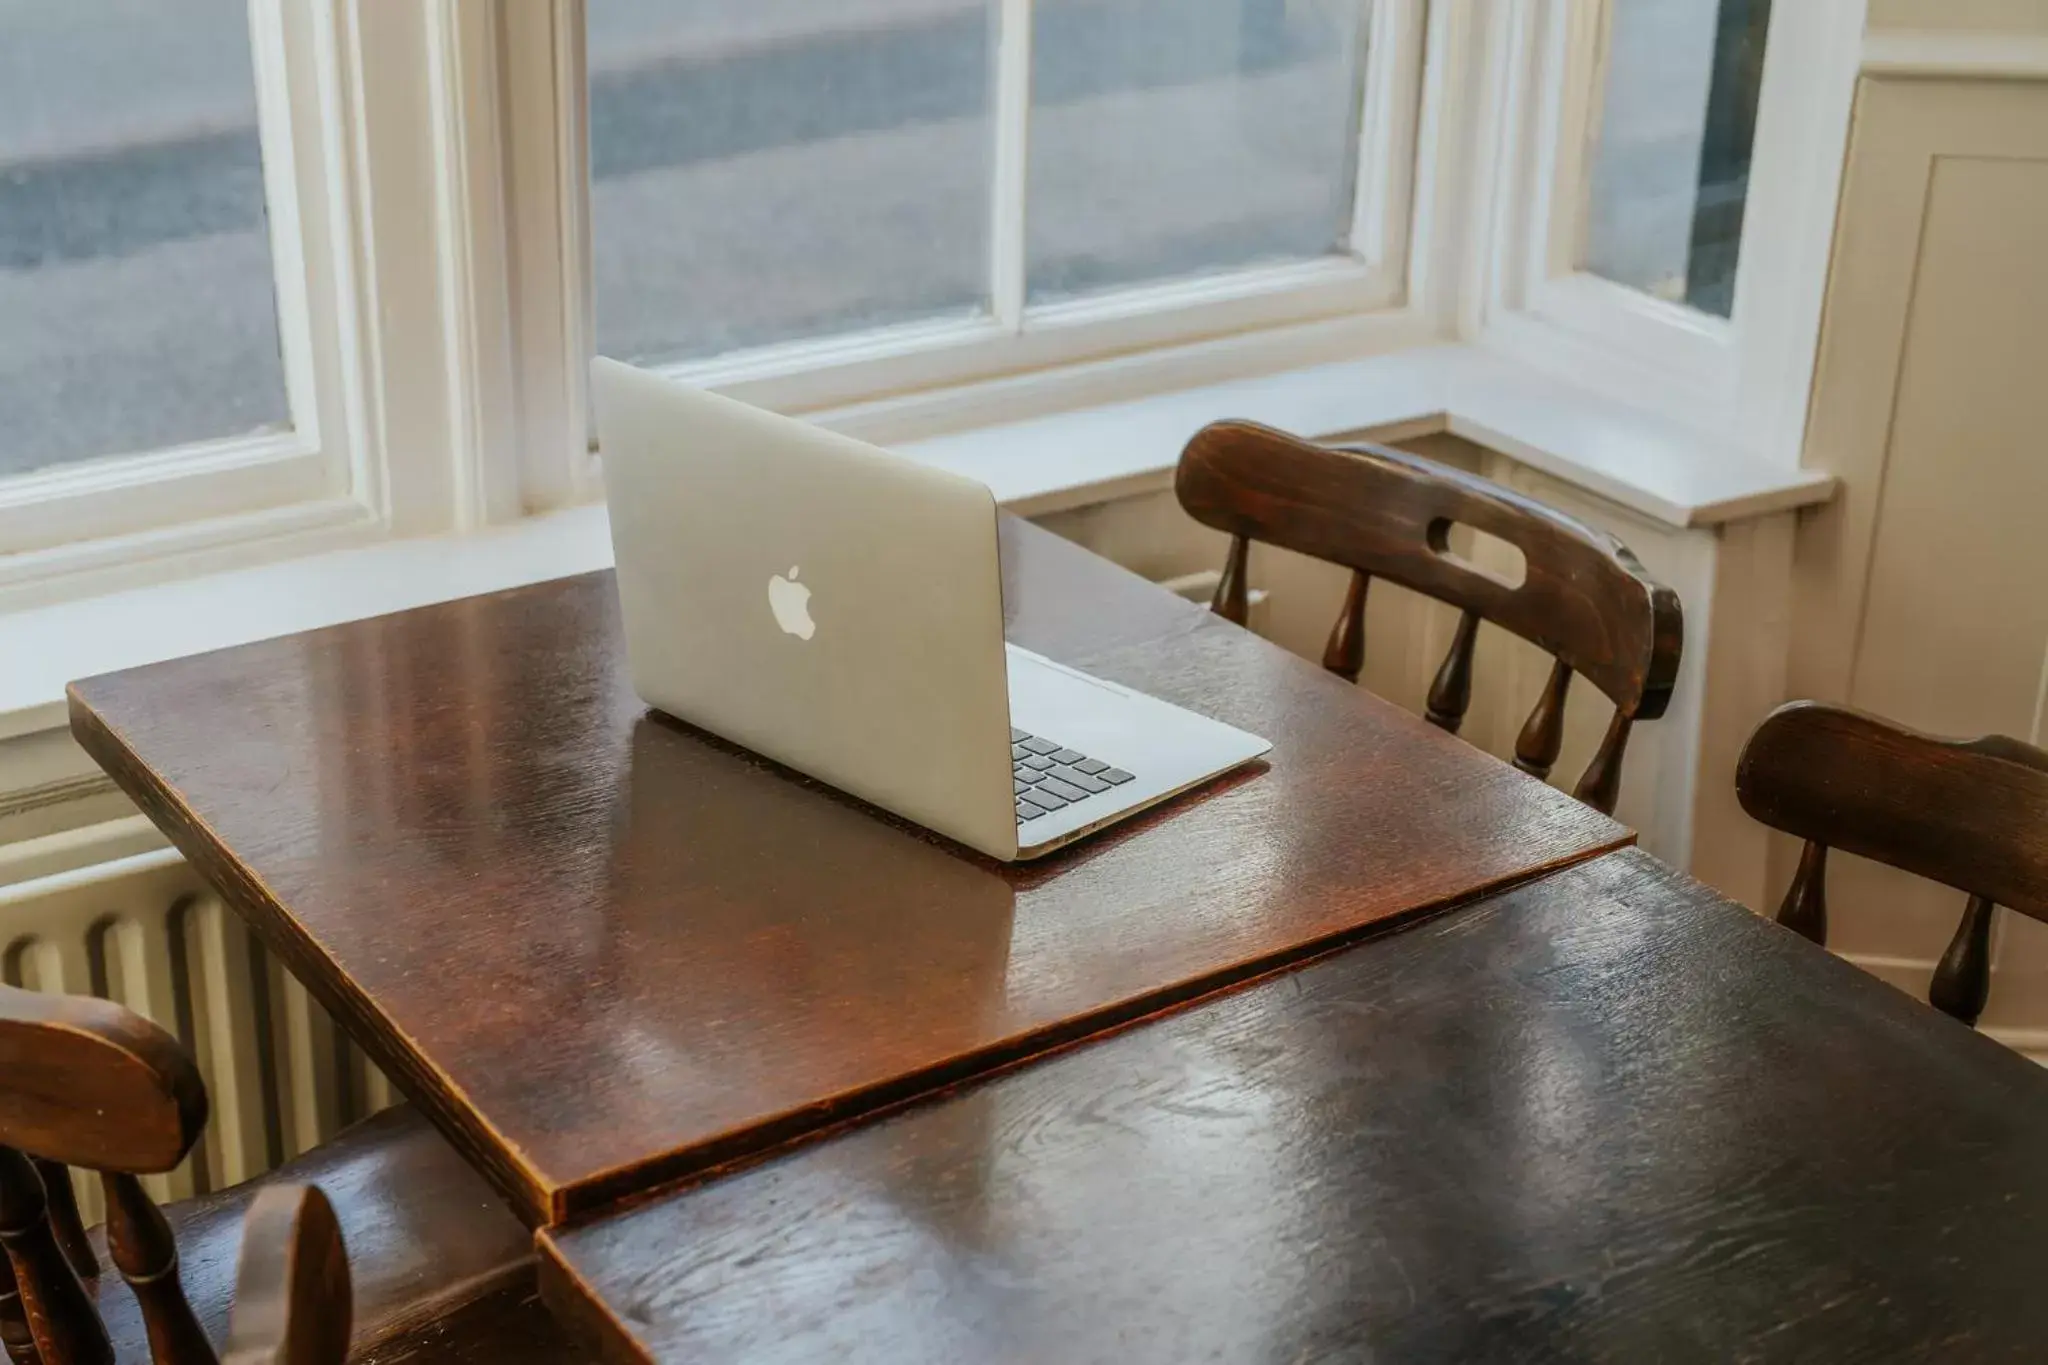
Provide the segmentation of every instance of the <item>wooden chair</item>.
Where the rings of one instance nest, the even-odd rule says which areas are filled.
[[[1630,728],[1665,712],[1683,644],[1681,610],[1675,593],[1654,581],[1621,542],[1549,507],[1476,476],[1406,452],[1370,445],[1324,447],[1254,423],[1225,420],[1198,431],[1180,457],[1175,484],[1180,504],[1194,519],[1233,537],[1212,610],[1242,625],[1246,619],[1249,543],[1261,541],[1354,570],[1347,597],[1324,651],[1323,667],[1355,683],[1364,665],[1365,596],[1373,578],[1384,578],[1458,608],[1463,615],[1427,696],[1427,719],[1456,734],[1469,706],[1473,653],[1481,621],[1506,629],[1552,655],[1553,672],[1516,742],[1514,766],[1546,779],[1561,750],[1566,693],[1574,672],[1587,678],[1615,705],[1614,718],[1573,794],[1604,812],[1613,812]],[[1527,561],[1524,582],[1513,587],[1452,555],[1449,533],[1460,523],[1514,544]]]
[[[1969,897],[1956,933],[1936,968],[1928,995],[1931,1005],[1972,1026],[1988,1001],[1991,929],[1996,905],[2048,922],[2048,751],[2000,735],[1965,741],[1931,737],[1854,710],[1809,700],[1782,705],[1751,735],[1739,762],[1736,784],[1741,805],[1755,820],[1805,840],[1798,868],[1776,915],[1777,921],[1823,946],[1827,938],[1826,856],[1835,847],[1965,891]]]
[[[224,1365],[344,1365],[350,1341],[352,1293],[343,1237],[330,1202],[316,1186],[273,1184],[256,1193],[245,1216],[236,1287]]]
[[[134,1012],[107,1001],[0,988],[0,1268],[0,1342],[15,1365],[212,1364],[226,1333],[233,1267],[242,1259],[244,1296],[332,1287],[336,1275],[319,1208],[354,1255],[354,1308],[342,1325],[350,1359],[361,1362],[582,1361],[536,1298],[530,1236],[456,1152],[407,1106],[386,1110],[264,1177],[160,1210],[136,1177],[175,1168],[204,1129],[208,1102],[195,1063],[178,1041]],[[322,1361],[333,1326],[251,1307],[237,1320],[234,1349],[284,1361]],[[83,1229],[68,1166],[99,1173],[108,1215],[104,1228]],[[267,1264],[252,1248],[281,1241],[298,1247],[305,1260]],[[324,1191],[316,1202],[295,1192],[304,1185]]]

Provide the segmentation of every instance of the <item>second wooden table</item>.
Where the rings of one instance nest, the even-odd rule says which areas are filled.
[[[583,1225],[541,1234],[545,1297],[616,1360],[668,1365],[941,1365],[1020,1361],[1112,1365],[1206,1361],[1723,1365],[1727,1362],[2037,1362],[2048,1357],[2048,1301],[2037,1289],[2048,1243],[2048,1074],[1637,850],[1621,850],[1208,1002]]]

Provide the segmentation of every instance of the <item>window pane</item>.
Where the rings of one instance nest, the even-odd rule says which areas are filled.
[[[977,309],[987,294],[990,184],[990,0],[592,0],[588,12],[595,327],[599,351],[628,359],[670,359]]]
[[[245,0],[0,0],[0,415],[0,476],[73,460],[274,427],[287,417],[265,209]]]
[[[1042,0],[1035,7],[1027,233],[1028,297],[1037,301],[1256,263],[1309,258],[1345,250],[1355,178],[1364,0]]]
[[[1657,296],[1725,317],[1730,315],[1771,0],[1610,0],[1606,74],[1592,168],[1584,266],[1592,272]]]

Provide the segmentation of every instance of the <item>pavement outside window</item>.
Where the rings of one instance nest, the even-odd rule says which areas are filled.
[[[246,4],[238,0],[0,0],[0,415],[0,476],[94,457],[281,427],[287,414],[258,140]]]

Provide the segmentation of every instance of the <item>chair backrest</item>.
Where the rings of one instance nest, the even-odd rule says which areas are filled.
[[[195,1064],[174,1038],[133,1012],[107,1001],[0,988],[0,1234],[15,1281],[13,1302],[0,1300],[0,1337],[13,1346],[26,1333],[46,1365],[96,1364],[113,1358],[107,1333],[80,1281],[100,1271],[83,1239],[65,1165],[100,1172],[106,1197],[108,1254],[137,1293],[157,1359],[211,1359],[211,1352],[181,1292],[169,1227],[135,1176],[169,1170],[183,1158],[204,1127],[207,1098]]]
[[[1515,766],[1546,778],[1561,749],[1565,696],[1574,672],[1591,681],[1616,707],[1606,737],[1574,791],[1579,798],[1611,814],[1631,725],[1663,714],[1676,676],[1683,636],[1680,603],[1616,538],[1493,482],[1416,455],[1378,446],[1325,447],[1248,421],[1224,421],[1200,430],[1184,449],[1176,475],[1176,495],[1189,516],[1234,538],[1212,609],[1242,625],[1246,616],[1249,543],[1261,541],[1353,569],[1350,589],[1325,651],[1323,666],[1355,683],[1364,664],[1364,604],[1371,579],[1384,578],[1459,608],[1460,624],[1428,695],[1427,718],[1455,734],[1469,705],[1474,646],[1481,621],[1506,629],[1552,655],[1552,673],[1516,743]],[[1512,544],[1525,557],[1525,579],[1515,587],[1451,553],[1451,531],[1462,524]]]
[[[86,1284],[102,1270],[83,1228],[67,1166],[99,1173],[107,1211],[105,1236],[109,1259],[134,1293],[155,1365],[214,1365],[217,1357],[183,1292],[171,1227],[137,1177],[174,1169],[201,1134],[208,1113],[205,1088],[191,1055],[168,1033],[120,1004],[87,997],[47,995],[0,985],[0,1247],[0,1342],[16,1365],[112,1365],[114,1349]],[[325,1232],[335,1221],[323,1198],[293,1201],[291,1217],[266,1192],[252,1209],[259,1241],[243,1246],[244,1280],[261,1291],[267,1283],[333,1285]],[[310,1323],[276,1336],[279,1343],[327,1341],[328,1335]],[[265,1282],[264,1258],[280,1263],[282,1281]],[[302,1353],[274,1357],[291,1362],[326,1359]],[[255,1334],[265,1321],[260,1308],[251,1308]]]
[[[279,1184],[259,1191],[245,1215],[236,1289],[224,1365],[343,1365],[348,1352],[351,1324],[351,1286],[343,1237],[331,1204],[316,1186]]]
[[[1799,867],[1778,912],[1777,920],[1818,943],[1826,943],[1825,865],[1828,848],[1838,848],[1956,888],[1969,896],[1960,925],[1934,976],[1929,1002],[1972,1025],[1988,1000],[1992,911],[2000,905],[2048,922],[2048,752],[2003,735],[1956,741],[1921,734],[1856,710],[1803,700],[1781,706],[1753,733],[1740,759],[1736,782],[1739,801],[1754,819],[1805,840]]]

